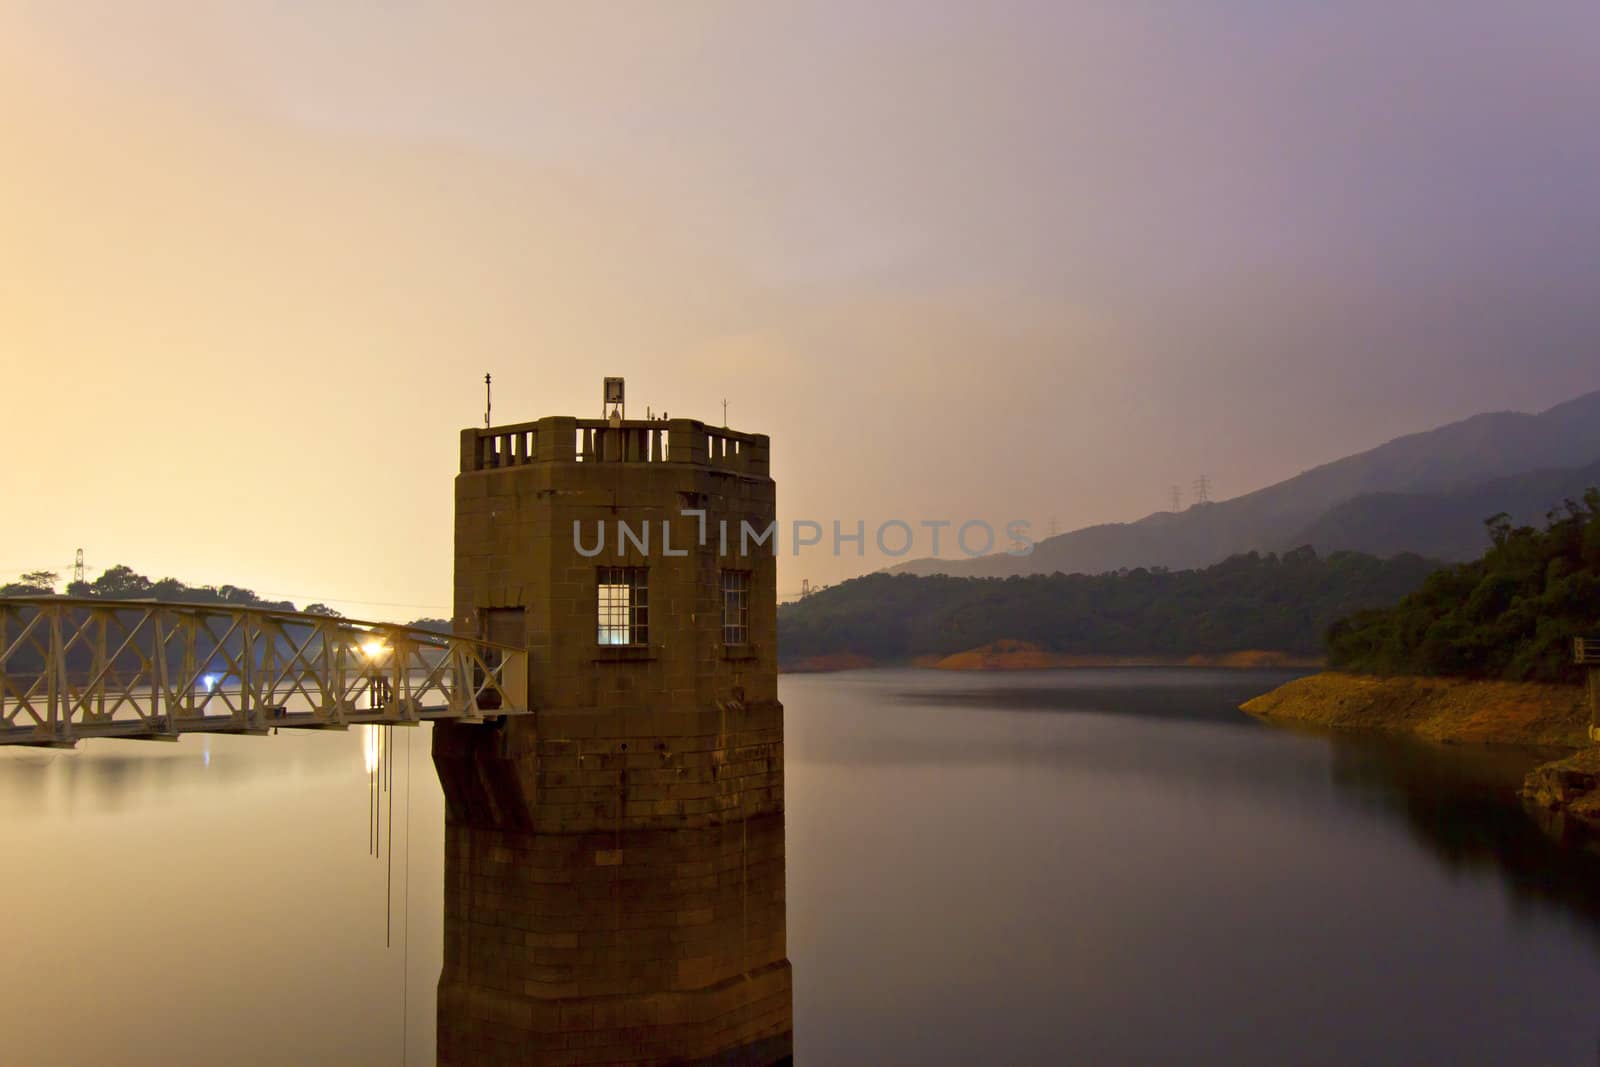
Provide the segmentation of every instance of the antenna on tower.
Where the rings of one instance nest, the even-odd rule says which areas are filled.
[[[602,416],[614,425],[619,425],[625,418],[625,385],[624,378],[617,376],[608,376],[603,378],[603,393]]]
[[[492,395],[492,375],[486,372],[484,379],[486,390],[486,405],[484,419],[485,428],[491,427]]]
[[[1193,489],[1195,496],[1195,503],[1200,504],[1208,503],[1210,499],[1209,493],[1211,488],[1209,478],[1203,474],[1193,482]]]
[[[73,578],[73,583],[83,583],[86,579],[86,569],[85,565],[84,552],[81,547],[76,550]]]

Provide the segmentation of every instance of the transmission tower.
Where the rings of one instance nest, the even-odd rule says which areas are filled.
[[[82,548],[76,550],[73,578],[74,583],[83,583],[86,579],[86,572],[84,556],[84,552]]]
[[[1170,511],[1177,512],[1181,510],[1181,491],[1179,485],[1172,485],[1170,488]]]
[[[1208,503],[1210,499],[1210,482],[1208,477],[1203,474],[1197,478],[1193,484],[1195,503],[1200,504]]]

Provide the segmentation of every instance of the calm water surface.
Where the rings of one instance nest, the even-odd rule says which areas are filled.
[[[1261,727],[1232,709],[1287,674],[1130,668],[986,675],[888,671],[783,678],[787,720],[789,937],[799,1064],[1155,1063],[1594,1064],[1600,1035],[1600,856],[1555,842],[1509,800],[1529,757],[1520,753],[1339,740]],[[360,730],[259,739],[191,736],[171,745],[100,740],[71,753],[0,751],[0,902],[6,921],[0,940],[0,1064],[431,1064],[435,982],[440,971],[442,804],[423,729],[394,731],[394,855],[369,856],[368,737]]]

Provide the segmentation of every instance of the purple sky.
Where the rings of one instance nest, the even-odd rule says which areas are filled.
[[[61,566],[81,544],[94,562],[336,601],[355,614],[403,616],[448,605],[454,431],[480,418],[482,371],[494,370],[504,419],[594,411],[602,374],[626,374],[633,404],[716,420],[772,434],[785,518],[1028,518],[1036,530],[1143,516],[1203,472],[1226,498],[1398,435],[1486,409],[1539,409],[1600,385],[1600,8],[1591,2],[888,3],[454,4],[393,1],[349,4],[10,3],[0,15],[0,335],[10,443],[0,496],[37,518],[0,529],[0,567]],[[875,560],[811,558],[782,565],[785,588],[865,571]]]

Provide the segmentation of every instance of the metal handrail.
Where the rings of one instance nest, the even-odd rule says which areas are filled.
[[[275,726],[338,727],[361,721],[402,724],[445,718],[480,721],[485,717],[527,713],[526,649],[401,625],[252,606],[62,597],[0,597],[0,744],[68,745],[85,736],[170,737],[193,731],[263,732]]]

